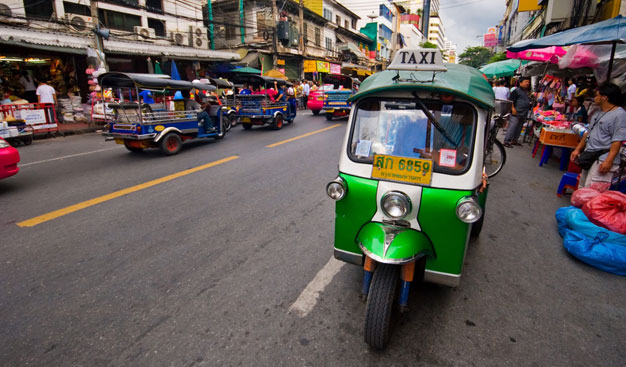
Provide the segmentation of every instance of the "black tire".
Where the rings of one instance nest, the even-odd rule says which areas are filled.
[[[214,139],[219,140],[223,139],[229,129],[227,129],[225,125],[230,125],[230,123],[227,116],[222,116],[220,123],[221,125],[218,134],[214,136]]]
[[[168,132],[159,142],[159,147],[164,154],[170,156],[168,155],[173,155],[177,154],[180,150],[182,146],[182,139],[177,133],[173,132]]]
[[[394,298],[397,292],[399,275],[399,266],[386,264],[377,263],[371,284],[366,306],[364,336],[365,342],[373,348],[380,350],[385,348],[388,343],[390,336],[390,329]]]
[[[141,148],[135,147],[129,145],[127,141],[124,141],[125,148],[131,152],[136,153],[144,152],[142,151],[145,149]]]
[[[333,114],[329,113],[326,113],[325,116],[326,120],[331,121],[333,118]]]
[[[24,144],[25,145],[31,145],[33,141],[33,137],[32,135],[28,135],[23,138],[22,141]]]
[[[492,148],[486,151],[484,160],[485,164],[485,172],[489,178],[493,177],[499,173],[502,169],[506,161],[506,152],[502,144],[499,140],[495,139]]]
[[[485,213],[484,209],[481,218],[476,222],[472,224],[472,226],[470,236],[474,238],[479,236],[483,226],[485,214]]]
[[[318,114],[319,116],[320,111],[321,110],[312,110],[313,115],[317,116]]]
[[[234,113],[230,113],[232,114],[229,114],[225,117],[227,121],[226,132],[230,131],[232,127],[236,125],[236,116]]]
[[[252,124],[250,123],[243,123],[241,124],[244,130],[248,130],[252,129]]]
[[[279,115],[276,115],[271,125],[273,130],[281,130],[284,124],[284,118],[281,114],[277,114]]]

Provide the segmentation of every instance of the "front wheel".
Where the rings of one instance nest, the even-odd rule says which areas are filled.
[[[284,123],[284,117],[281,115],[276,115],[271,125],[274,130],[278,130],[282,128]]]
[[[244,130],[251,130],[252,128],[252,124],[250,123],[243,123],[241,124]]]
[[[178,134],[174,132],[170,132],[165,135],[159,142],[159,146],[164,155],[173,155],[177,154],[180,150],[182,146],[182,139]]]
[[[314,116],[315,114],[315,116],[319,115],[320,111],[321,110],[311,110]]]
[[[399,276],[399,266],[386,264],[377,263],[372,280],[366,304],[364,336],[365,342],[373,348],[381,350],[385,348],[388,343],[390,335],[391,316],[393,308],[394,297],[397,291],[398,280]]]
[[[226,130],[226,132],[230,131],[232,127],[236,125],[236,115],[233,113],[230,114],[226,116],[225,117],[227,121]]]
[[[326,120],[330,121],[331,120],[333,119],[333,114],[331,113],[326,113],[325,116]]]
[[[494,143],[490,148],[488,145],[485,155],[484,165],[485,167],[485,172],[489,178],[493,177],[499,173],[503,167],[506,161],[506,153],[504,148],[502,144],[498,139],[494,139]]]

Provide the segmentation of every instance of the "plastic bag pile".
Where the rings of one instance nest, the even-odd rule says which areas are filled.
[[[600,191],[593,188],[582,188],[574,192],[571,199],[574,206],[559,208],[556,212],[556,218],[560,235],[563,237],[563,244],[567,251],[575,257],[588,264],[605,271],[620,275],[626,275],[626,195],[616,191]]]

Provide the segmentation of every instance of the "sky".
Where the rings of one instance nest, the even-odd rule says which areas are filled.
[[[506,0],[440,0],[440,16],[444,25],[445,35],[451,43],[457,45],[457,54],[460,55],[464,51],[466,47],[478,46],[482,46],[482,35],[487,32],[487,28],[497,25],[502,18],[506,8]]]

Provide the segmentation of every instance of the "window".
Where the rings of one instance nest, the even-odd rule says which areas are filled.
[[[357,26],[357,21],[356,19],[352,19],[352,29],[356,30]]]
[[[303,25],[303,41],[305,46],[308,41],[308,25],[309,24],[305,23]]]
[[[236,35],[237,27],[233,25],[228,24],[226,25],[225,26],[225,38],[228,39],[232,39],[236,37]]]
[[[74,14],[78,15],[89,16],[91,15],[90,10],[91,9],[87,6],[68,2],[63,2],[64,10],[65,14]]]
[[[146,0],[146,9],[149,11],[157,13],[163,13],[163,4],[162,0]]]
[[[412,159],[420,158],[430,160],[430,170],[454,174],[463,173],[471,165],[473,140],[476,124],[476,116],[474,110],[469,104],[461,102],[452,102],[446,105],[439,101],[424,100],[424,104],[435,118],[436,122],[429,119],[426,113],[415,102],[408,100],[390,100],[366,99],[357,104],[353,129],[351,133],[349,155],[351,160],[363,163],[373,163],[374,154],[390,155]]]
[[[320,45],[321,47],[321,32],[320,28],[315,27],[315,45],[319,47]]]
[[[155,31],[155,35],[158,37],[166,37],[166,33],[165,29],[166,29],[164,21],[162,21],[158,19],[148,18],[148,26],[149,28],[153,28]]]
[[[327,50],[332,50],[333,48],[332,38],[326,37],[325,40],[325,46]]]
[[[344,26],[347,30],[349,27],[349,22],[350,21],[346,20],[344,22]]]
[[[102,9],[98,9],[100,23],[101,21],[104,25],[104,26],[112,29],[133,32],[135,26],[141,26],[141,18],[138,16]]]
[[[99,0],[102,2],[114,4],[125,7],[135,8],[139,9],[139,4],[138,0]]]
[[[341,18],[338,14],[336,17],[336,24],[339,26],[341,26]]]
[[[323,10],[323,14],[324,18],[328,20],[328,21],[332,21],[332,11],[328,9],[324,8]]]
[[[43,0],[45,1],[37,0],[24,0],[24,5],[26,17],[31,18],[38,18],[49,19],[54,12],[53,0]]]
[[[391,12],[388,7],[387,8],[384,4],[380,4],[379,11],[379,15],[383,17],[391,22],[393,17]]]

